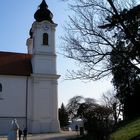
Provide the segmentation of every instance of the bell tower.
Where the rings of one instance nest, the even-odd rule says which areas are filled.
[[[57,25],[53,22],[52,17],[53,19],[53,15],[51,12],[48,8],[48,6],[45,1],[46,0],[42,0],[41,4],[39,5],[39,9],[36,11],[34,15],[35,21],[32,25],[31,29],[30,30],[30,38],[27,39],[28,53],[32,55],[32,72],[33,70],[32,77],[32,81],[31,79],[32,85],[31,92],[32,94],[31,105],[28,110],[29,111],[28,116],[29,128],[31,131],[31,133],[36,133],[53,132],[57,132],[60,130],[58,118],[57,95],[57,80],[59,76],[56,71],[56,63],[55,42],[55,29]]]
[[[45,1],[46,0],[43,0],[41,4],[39,5],[39,9],[35,12],[34,17],[36,21],[32,24],[32,28],[30,30],[30,37],[27,42],[28,46],[28,52],[32,54],[33,54],[32,63],[33,69],[33,73],[50,74],[56,74],[56,63],[55,44],[55,29],[57,25],[57,24],[54,23],[52,19],[53,18],[53,14],[51,12],[48,8],[48,6]]]

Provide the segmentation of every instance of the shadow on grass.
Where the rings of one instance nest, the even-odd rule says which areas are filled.
[[[93,136],[87,135],[83,135],[85,136],[80,136],[76,138],[68,139],[66,140],[93,140]]]

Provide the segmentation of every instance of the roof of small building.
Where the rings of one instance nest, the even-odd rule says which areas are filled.
[[[9,52],[0,52],[0,75],[9,75],[24,76],[29,76],[32,72],[31,57],[33,56],[30,54],[19,53]]]

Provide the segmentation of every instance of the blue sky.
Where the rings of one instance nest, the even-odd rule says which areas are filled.
[[[99,99],[102,93],[106,92],[107,90],[111,89],[110,78],[108,77],[105,78],[100,81],[94,82],[83,82],[79,80],[73,81],[64,80],[68,69],[76,68],[74,65],[73,61],[69,60],[58,53],[61,52],[61,46],[62,40],[59,38],[65,34],[65,33],[62,27],[66,22],[68,18],[68,14],[70,14],[66,3],[65,3],[60,0],[46,0],[47,3],[54,16],[53,21],[58,24],[58,26],[56,30],[56,37],[57,59],[57,71],[61,76],[61,77],[58,82],[59,82],[58,91],[58,95],[59,107],[62,102],[66,105],[69,99],[76,95],[81,95],[85,97],[96,98],[94,99]],[[42,0],[21,0],[23,1],[15,0],[9,1],[5,0],[1,0],[0,9],[0,51],[4,51],[17,52],[25,53],[27,52],[26,45],[26,40],[29,36],[29,30],[34,20],[34,14]]]

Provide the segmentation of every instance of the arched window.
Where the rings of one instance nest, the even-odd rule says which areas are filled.
[[[0,82],[0,92],[2,92],[2,84]]]
[[[43,35],[43,45],[48,45],[48,35],[49,34],[45,33]]]

